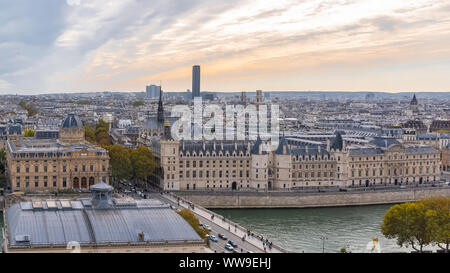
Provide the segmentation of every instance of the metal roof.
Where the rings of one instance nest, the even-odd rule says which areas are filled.
[[[204,242],[190,225],[167,205],[155,200],[134,200],[134,202],[123,202],[119,200],[113,207],[105,209],[98,209],[83,201],[52,200],[29,202],[23,202],[12,205],[7,211],[7,234],[11,246],[25,246],[34,245],[38,246],[59,245],[65,245],[71,241],[76,241],[82,244],[111,243],[140,243],[139,233],[144,232],[144,242],[187,241]]]

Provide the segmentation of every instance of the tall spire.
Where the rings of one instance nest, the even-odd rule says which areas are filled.
[[[414,94],[410,104],[413,105],[417,105],[418,103],[418,102],[416,98],[415,94]]]
[[[162,86],[160,86],[160,94],[159,98],[158,107],[157,120],[160,124],[164,123],[164,112],[162,98]]]

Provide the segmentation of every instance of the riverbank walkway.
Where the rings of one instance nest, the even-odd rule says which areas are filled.
[[[270,239],[263,236],[245,228],[220,215],[213,212],[209,210],[184,199],[172,193],[163,192],[159,195],[168,201],[169,201],[181,207],[189,209],[196,215],[209,221],[235,235],[240,238],[243,238],[245,235],[245,241],[251,244],[263,252],[270,253],[285,253],[290,252],[272,242]]]

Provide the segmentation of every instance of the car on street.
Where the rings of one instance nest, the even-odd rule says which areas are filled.
[[[213,235],[209,235],[209,239],[214,242],[218,242],[218,238],[217,237]]]
[[[234,249],[230,244],[226,244],[224,247],[225,249],[229,251],[233,251]]]
[[[219,233],[218,236],[220,239],[227,240],[227,239],[226,235]]]
[[[230,244],[233,248],[237,248],[238,246],[234,241],[230,240],[228,242],[229,246]]]
[[[209,225],[205,224],[204,223],[203,228],[204,228],[210,231],[212,231],[212,229]]]
[[[407,187],[403,185],[399,187],[402,189],[405,189]]]

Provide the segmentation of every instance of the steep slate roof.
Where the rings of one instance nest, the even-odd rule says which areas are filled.
[[[63,128],[83,128],[83,125],[81,119],[76,115],[72,113],[71,112],[63,122],[61,126]]]
[[[268,154],[267,151],[266,151],[261,147],[261,153],[259,152],[260,148],[260,146],[264,145],[263,144],[261,139],[258,135],[258,137],[255,143],[251,149],[251,154],[255,154],[255,155],[259,154],[264,155]]]
[[[376,137],[371,141],[369,143],[377,146],[378,147],[388,148],[389,147],[393,145],[400,145],[401,143],[394,138]]]
[[[289,148],[288,143],[285,137],[283,136],[282,136],[279,143],[277,150],[275,152],[276,154],[281,155],[285,154],[289,154],[291,153]]]
[[[407,153],[438,153],[440,152],[436,149],[430,146],[416,146],[412,147],[407,147],[405,151]]]
[[[157,117],[149,117],[142,127],[144,129],[148,129],[152,130],[157,129],[162,129],[164,125],[164,121],[159,123]],[[168,119],[171,125],[172,125],[179,119],[176,117],[168,117]]]
[[[349,155],[373,155],[382,154],[384,153],[382,149],[380,148],[376,148],[364,147],[362,148],[349,148]]]
[[[242,151],[245,155],[248,150],[248,144],[243,141],[238,141],[235,145],[235,141],[229,141],[223,140],[225,141],[215,141],[215,151],[214,148],[214,141],[180,141],[179,150],[186,154],[188,151],[191,156],[194,152],[198,155],[202,151],[204,155],[207,152],[211,153],[214,151],[217,153],[221,152],[225,154],[227,151],[231,155],[235,150],[238,155]],[[184,150],[183,148],[184,145]]]

